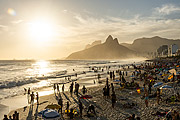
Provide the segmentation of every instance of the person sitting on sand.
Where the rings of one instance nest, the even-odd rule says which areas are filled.
[[[87,114],[89,114],[90,111],[92,114],[92,112],[96,115],[95,109],[94,105],[90,104],[88,108]]]

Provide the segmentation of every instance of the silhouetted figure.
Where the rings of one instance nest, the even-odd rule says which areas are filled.
[[[28,88],[28,97],[27,95],[28,99],[28,105],[30,102],[29,98],[30,96],[30,88]]]
[[[19,114],[16,110],[13,115],[13,120],[19,120]]]
[[[39,95],[37,91],[36,93],[37,105],[39,105]]]
[[[79,88],[79,84],[77,82],[75,85],[75,94],[78,95]]]
[[[112,82],[111,84],[112,92],[114,92],[114,87]]]
[[[4,116],[3,120],[9,120],[7,116],[8,115],[4,115]]]
[[[56,93],[56,84],[53,85],[54,93]]]
[[[89,114],[89,112],[93,113],[92,112],[96,115],[95,109],[93,105],[91,103],[88,108],[87,114]]]
[[[84,95],[87,91],[87,90],[84,84],[82,90],[82,91]]]
[[[69,110],[69,102],[68,100],[66,105],[68,106],[66,106],[66,110]]]
[[[116,96],[114,90],[111,96],[112,106],[114,109],[114,105],[116,102]]]
[[[57,86],[57,91],[60,92],[58,83]]]
[[[79,105],[80,115],[82,118],[82,113],[83,107],[82,103],[79,99]]]
[[[73,109],[70,109],[70,111],[69,115],[70,119],[73,119],[74,113],[73,114]]]
[[[64,92],[64,84],[63,82],[62,88],[62,92]]]
[[[148,90],[149,94],[151,94],[151,90],[152,86],[151,81],[148,86]]]
[[[71,83],[69,90],[70,88],[70,93],[72,97],[73,89],[73,85]]]
[[[31,98],[31,105],[35,104],[34,103],[34,92],[32,92],[31,96],[30,94]]]
[[[61,97],[58,101],[58,105],[60,105],[61,106],[59,110],[58,109],[58,113],[60,110],[62,115],[63,102],[62,98]]]

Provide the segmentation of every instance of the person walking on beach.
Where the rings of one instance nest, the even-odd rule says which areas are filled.
[[[57,91],[60,92],[58,83],[57,86]]]
[[[82,90],[82,91],[84,95],[87,91],[87,90],[84,84]]]
[[[27,95],[28,99],[28,105],[30,102],[29,98],[30,96],[30,88],[28,88],[28,97]]]
[[[78,97],[79,84],[77,82],[75,85],[75,93]]]
[[[148,93],[151,94],[151,90],[152,86],[151,81],[148,86]]]
[[[31,98],[31,105],[35,104],[34,103],[34,92],[32,92],[31,96],[30,94]]]
[[[56,95],[56,84],[53,85],[54,92]]]
[[[80,117],[82,117],[82,113],[83,107],[82,103],[79,98],[79,107],[80,113]]]
[[[62,92],[64,92],[64,84],[63,82],[62,88]]]
[[[114,92],[114,87],[113,83],[111,83],[112,93]]]
[[[37,91],[36,93],[37,105],[39,105],[39,95]]]
[[[67,101],[67,102],[66,106],[67,104],[66,109],[68,112],[69,108],[69,101]]]
[[[61,97],[58,101],[58,105],[60,105],[60,110],[59,108],[58,113],[61,109],[61,114],[62,114],[63,102],[62,98]]]
[[[114,91],[113,92],[111,96],[112,106],[114,109],[114,105],[116,102],[116,95]]]
[[[73,89],[73,85],[71,83],[69,90],[70,88],[70,93],[72,97]]]

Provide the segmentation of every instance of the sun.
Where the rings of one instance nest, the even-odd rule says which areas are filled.
[[[28,24],[29,31],[28,32],[29,34],[33,39],[41,41],[45,41],[50,40],[53,36],[55,32],[55,28],[52,23],[49,22],[44,20],[41,20],[37,21],[33,21]]]

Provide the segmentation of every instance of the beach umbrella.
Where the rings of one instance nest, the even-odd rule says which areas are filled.
[[[48,105],[44,108],[48,109],[46,108],[53,109],[60,109],[62,107],[60,105],[56,104],[50,104],[52,105]]]
[[[162,89],[172,88],[174,88],[168,85],[165,85],[159,88]]]
[[[80,99],[91,99],[93,97],[89,95],[84,95],[79,98]]]
[[[157,87],[163,84],[162,82],[157,82],[159,83],[155,83],[153,86],[153,87]]]
[[[60,119],[60,115],[57,111],[50,109],[48,110],[44,112],[43,111],[42,117],[43,119],[48,120],[56,120]]]

